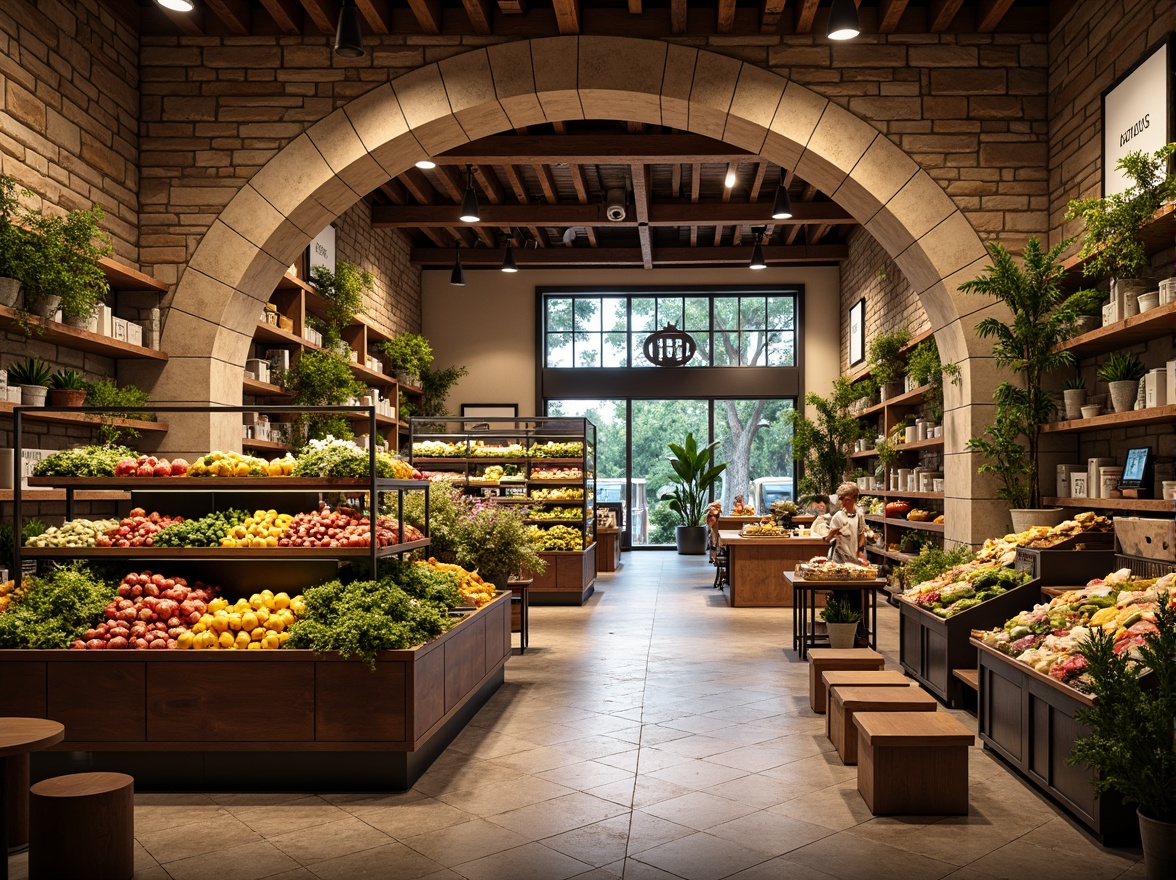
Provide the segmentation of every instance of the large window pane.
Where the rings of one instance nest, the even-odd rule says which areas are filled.
[[[668,442],[684,443],[687,432],[692,432],[701,446],[708,442],[708,403],[704,400],[635,400],[631,402],[632,424],[632,475],[638,494],[643,484],[648,508],[648,526],[647,543],[655,545],[675,543],[675,527],[678,523],[676,516],[660,498],[662,490],[669,488],[672,471]],[[632,539],[635,545],[640,543],[636,531]]]
[[[740,301],[740,328],[744,330],[765,329],[765,297],[743,297]]]
[[[774,296],[768,298],[768,325],[769,329],[786,330],[793,329],[795,317],[795,298],[791,296]]]
[[[620,332],[624,332],[629,329],[628,318],[628,299],[623,297],[613,297],[602,300],[602,323],[605,330]]]
[[[571,298],[552,298],[547,300],[546,315],[546,328],[548,332],[557,331],[569,331],[573,329],[572,302]]]
[[[685,301],[685,308],[684,329],[691,331],[709,331],[710,323],[710,302],[709,297],[688,297]]]
[[[565,368],[573,366],[572,343],[572,333],[564,332],[560,333],[547,333],[546,366],[553,368]]]
[[[672,324],[679,329],[683,329],[683,301],[681,297],[659,297],[657,301],[657,329],[664,329],[668,324]]]
[[[574,302],[575,322],[575,330],[599,331],[601,327],[601,311],[599,298],[577,297]]]
[[[575,336],[575,356],[576,366],[584,368],[601,366],[601,337],[599,333],[591,333],[577,332]]]
[[[633,297],[631,301],[631,328],[634,333],[642,332],[646,335],[656,329],[656,308],[655,299],[651,297]]]
[[[605,333],[602,354],[602,366],[607,367],[626,367],[629,363],[627,355],[628,333]]]
[[[714,420],[716,438],[719,442],[719,460],[728,463],[722,478],[721,500],[724,512],[731,512],[735,495],[743,495],[746,503],[755,505],[757,514],[767,514],[766,505],[778,497],[795,498],[795,489],[791,439],[791,428],[787,415],[793,407],[792,400],[716,400]]]

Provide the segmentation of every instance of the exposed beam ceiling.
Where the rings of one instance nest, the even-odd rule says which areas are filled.
[[[649,226],[650,216],[650,177],[648,165],[641,164],[631,166],[631,173],[634,204],[643,266],[647,269],[651,269],[653,265],[652,240]]]
[[[581,26],[580,0],[553,0],[552,4],[554,8],[559,32],[566,35],[579,34]]]
[[[296,35],[302,33],[303,10],[298,0],[260,0],[263,6],[283,33],[289,35]]]
[[[463,4],[473,30],[478,34],[490,34],[492,22],[489,0],[463,0]]]
[[[671,30],[672,34],[681,34],[685,33],[687,29],[688,13],[688,5],[686,0],[671,0],[670,6]]]
[[[931,0],[928,11],[928,30],[933,33],[941,33],[947,30],[961,7],[963,0]]]
[[[819,5],[819,0],[796,0],[800,5],[796,14],[795,29],[795,33],[800,34],[807,34],[811,32],[813,23],[817,9]]]
[[[894,33],[901,18],[908,5],[908,0],[880,0],[878,16],[878,33]]]
[[[603,248],[574,247],[570,248],[528,249],[515,248],[515,260],[520,266],[537,267],[548,266],[557,267],[644,266],[645,256],[641,248]],[[751,254],[746,247],[697,248],[679,247],[661,248],[653,247],[652,264],[657,265],[747,265]],[[763,246],[765,257],[769,264],[833,263],[845,260],[849,254],[846,244],[811,246]],[[411,261],[426,268],[447,267],[453,263],[452,248],[413,248],[410,253]],[[462,263],[468,267],[497,267],[501,265],[505,250],[496,248],[478,249],[462,253]]]
[[[611,164],[622,165],[648,161],[653,157],[666,161],[676,161],[688,163],[720,163],[749,161],[755,159],[755,154],[700,135],[686,134],[645,134],[585,135],[497,135],[479,139],[434,157],[438,165],[461,165],[478,162],[528,164]]]
[[[717,12],[717,30],[721,33],[730,33],[733,27],[735,16],[736,0],[719,0]]]
[[[1015,0],[980,0],[977,17],[977,30],[981,32],[991,32],[998,26],[1013,4]]]
[[[440,34],[442,25],[441,14],[441,0],[408,0],[408,4],[422,31],[427,34]]]
[[[391,17],[391,11],[390,0],[354,0],[370,32],[374,34],[386,34],[392,32],[393,28]]]
[[[338,19],[338,8],[334,0],[301,0],[302,5],[310,19],[322,34],[334,34]]]
[[[203,0],[206,6],[226,27],[231,34],[243,35],[250,34],[251,20],[247,0]]]
[[[832,202],[798,202],[793,205],[794,216],[788,220],[770,221],[770,207],[763,203],[708,202],[701,203],[649,201],[637,197],[639,189],[645,189],[644,175],[634,172],[634,199],[635,213],[618,222],[608,220],[602,204],[481,205],[479,223],[462,225],[496,227],[535,225],[557,227],[597,226],[607,228],[634,228],[645,222],[651,227],[674,227],[728,225],[760,225],[770,222],[781,225],[832,224],[856,225],[856,220],[843,208]],[[397,206],[373,206],[372,222],[373,228],[405,228],[450,226],[458,222],[454,205]],[[416,198],[415,187],[409,189]]]
[[[787,0],[763,0],[761,16],[760,30],[764,33],[775,33],[778,28],[787,4]]]

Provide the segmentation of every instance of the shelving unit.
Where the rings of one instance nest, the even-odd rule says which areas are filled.
[[[411,420],[412,465],[426,471],[447,471],[461,478],[449,481],[467,494],[482,496],[489,489],[497,500],[510,504],[523,504],[548,510],[578,510],[579,518],[557,519],[529,518],[528,523],[539,527],[562,525],[579,529],[584,544],[581,551],[547,551],[539,554],[548,563],[544,574],[527,574],[535,579],[530,591],[531,604],[582,604],[592,594],[596,568],[594,492],[595,486],[595,426],[587,419],[489,419],[481,418],[445,419],[422,418]],[[557,458],[528,454],[531,447],[549,442],[580,444],[581,456]],[[520,480],[478,480],[489,465],[517,468]],[[552,499],[536,498],[533,494],[546,488],[579,488],[581,498]],[[538,468],[578,468],[581,476],[551,479],[534,478]],[[422,455],[418,444],[429,441],[447,443],[454,455]],[[476,455],[474,449],[499,447],[506,449],[519,446],[525,454],[499,455]],[[526,494],[506,496],[499,494],[510,487]],[[446,430],[438,434],[430,430],[439,424]]]
[[[1043,504],[1050,506],[1057,506],[1069,508],[1093,509],[1169,513],[1173,512],[1173,502],[1165,499],[1095,498],[1049,497],[1043,497]]]

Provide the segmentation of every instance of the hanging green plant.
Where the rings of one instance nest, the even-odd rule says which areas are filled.
[[[961,379],[960,368],[955,364],[942,364],[937,344],[932,336],[910,350],[907,360],[907,373],[916,386],[928,386],[925,398],[927,414],[933,422],[940,423],[944,413],[944,379],[948,378],[953,384],[958,385]]]
[[[318,292],[327,300],[326,319],[321,331],[324,336],[324,347],[334,349],[338,346],[344,330],[355,322],[356,317],[364,312],[365,295],[374,293],[375,277],[371,272],[363,270],[342,259],[336,261],[335,272],[322,265],[315,266],[311,271],[311,279]]]

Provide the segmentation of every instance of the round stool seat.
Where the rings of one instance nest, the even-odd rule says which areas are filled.
[[[29,856],[28,869],[29,880],[54,880],[66,877],[85,877],[91,880],[129,880],[134,872],[134,779],[129,775],[110,772],[93,772],[54,777],[37,783],[30,788]]]

